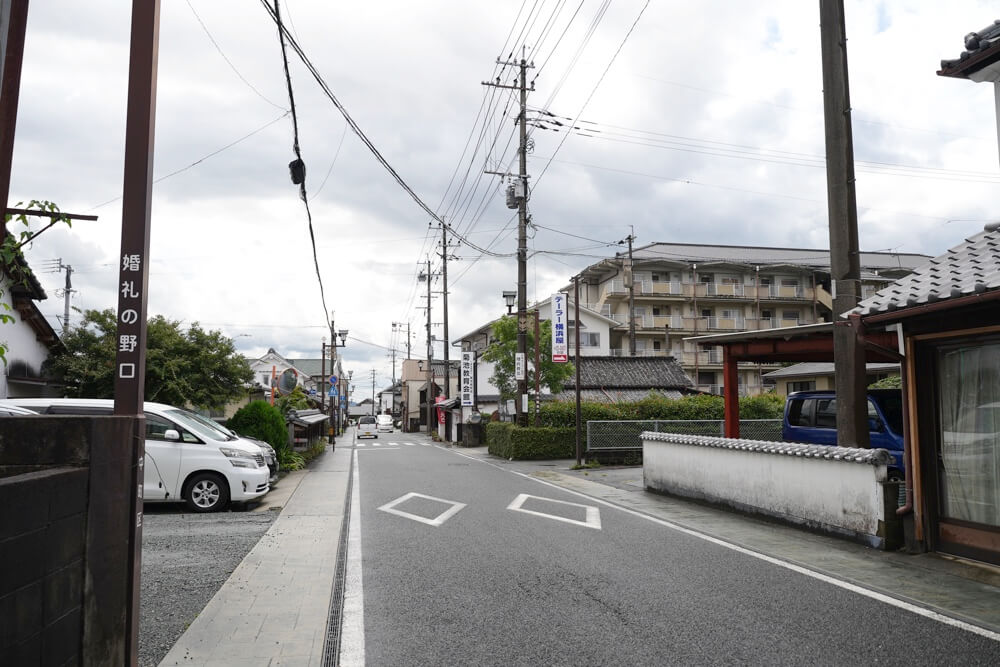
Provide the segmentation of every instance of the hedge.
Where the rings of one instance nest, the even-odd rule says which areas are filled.
[[[238,410],[227,422],[227,427],[241,435],[254,437],[266,442],[279,452],[289,448],[288,435],[285,419],[277,408],[262,400],[255,400]]]
[[[575,457],[575,446],[576,432],[575,427],[519,427],[509,423],[499,422],[486,423],[485,431],[489,453],[507,459],[516,459],[520,460],[570,458]]]
[[[620,403],[603,403],[581,402],[581,421],[610,420],[722,420],[724,416],[724,401],[721,396],[709,395],[690,395],[675,400],[662,396],[650,396],[638,402]],[[775,394],[765,394],[757,396],[740,398],[740,419],[768,419],[781,418],[784,404],[784,398]],[[555,401],[542,404],[540,411],[542,425],[553,427],[575,427],[575,401]]]

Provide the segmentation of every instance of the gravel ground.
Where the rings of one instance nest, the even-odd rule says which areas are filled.
[[[278,516],[278,512],[260,512],[232,511],[209,514],[188,514],[177,508],[147,506],[144,518],[141,593],[141,610],[138,655],[140,667],[156,666]]]

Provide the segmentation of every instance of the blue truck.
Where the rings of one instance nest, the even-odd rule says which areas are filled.
[[[813,444],[837,445],[836,414],[836,395],[833,391],[812,390],[791,393],[787,396],[782,427],[783,441]],[[889,479],[902,480],[905,472],[903,453],[903,419],[901,390],[895,389],[870,389],[867,396],[871,448],[884,448],[891,454],[893,461],[888,470]]]

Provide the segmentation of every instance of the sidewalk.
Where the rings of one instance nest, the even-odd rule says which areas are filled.
[[[276,489],[282,492],[269,502],[275,510],[283,505],[280,516],[160,663],[164,665],[322,665],[329,609],[350,474],[353,434],[350,430],[333,453],[328,450],[309,470],[287,476]],[[571,471],[572,461],[507,461],[489,455],[485,448],[454,448],[455,453],[546,482],[762,554],[794,564],[931,610],[1000,634],[1000,569],[929,554],[912,555],[877,551],[867,547],[687,501],[645,492],[641,467],[613,467]]]
[[[277,495],[267,503],[276,509],[282,505],[281,514],[163,659],[161,665],[251,666],[256,665],[321,665],[340,536],[350,473],[353,431],[338,438],[338,447],[333,451],[328,450],[306,471],[288,474],[275,488]]]

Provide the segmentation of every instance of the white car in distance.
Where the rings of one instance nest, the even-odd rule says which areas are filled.
[[[393,433],[393,420],[391,415],[383,414],[376,415],[377,432],[384,432]]]

